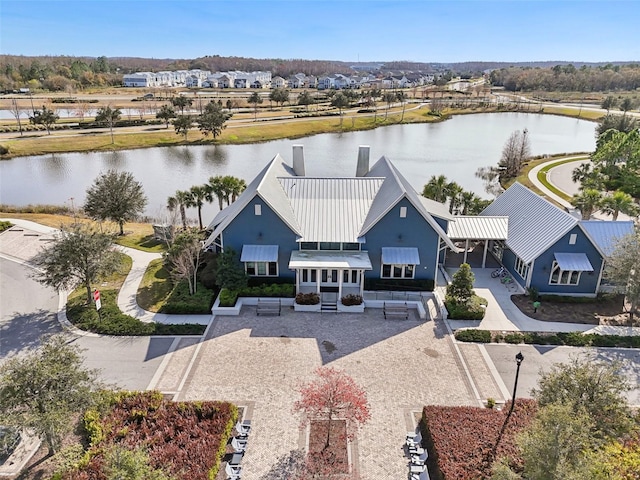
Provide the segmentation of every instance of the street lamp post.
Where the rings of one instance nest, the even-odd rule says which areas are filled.
[[[491,458],[495,459],[496,454],[498,446],[501,440],[505,430],[510,417],[514,409],[516,396],[517,386],[519,374],[520,367],[524,358],[524,357],[520,351],[515,357],[517,366],[512,400],[511,404],[510,409],[506,417],[493,448],[491,454]]]
[[[514,387],[511,405],[509,413],[507,417],[507,420],[513,411],[515,403],[517,386],[519,374],[520,367],[522,362],[524,359],[524,357],[521,352],[517,352],[519,353],[515,355],[517,366],[515,379],[514,383]]]

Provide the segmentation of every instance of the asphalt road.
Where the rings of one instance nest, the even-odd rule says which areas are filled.
[[[56,315],[58,304],[58,293],[38,283],[31,277],[33,270],[23,265],[0,258],[0,363],[9,357],[25,350],[38,347],[41,336],[63,332]],[[172,342],[174,337],[106,337],[80,336],[67,334],[70,343],[75,344],[84,350],[85,367],[100,370],[100,378],[103,382],[126,389],[141,390],[146,389]]]
[[[566,363],[572,356],[590,354],[599,360],[608,361],[620,361],[622,369],[633,389],[627,395],[630,405],[640,406],[640,350],[636,349],[606,348],[588,348],[557,346],[505,345],[491,344],[485,346],[488,353],[508,390],[512,395],[516,370],[515,355],[521,351],[524,357],[520,369],[517,392],[517,397],[525,397],[530,398],[532,388],[536,387],[541,370],[548,371],[554,363]]]

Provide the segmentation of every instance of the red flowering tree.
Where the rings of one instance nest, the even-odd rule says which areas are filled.
[[[299,388],[300,398],[294,405],[294,412],[302,414],[303,418],[302,422],[303,426],[312,421],[319,421],[327,424],[326,439],[323,450],[327,450],[330,446],[332,437],[331,432],[335,420],[343,420],[346,424],[346,438],[353,438],[359,427],[370,419],[370,407],[364,390],[358,386],[352,378],[343,371],[330,367],[319,367],[314,371],[316,378],[309,383]]]

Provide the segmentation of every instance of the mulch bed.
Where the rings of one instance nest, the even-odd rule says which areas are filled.
[[[325,449],[327,434],[328,421],[313,421],[310,423],[309,446],[309,456],[317,458],[333,473],[342,474],[349,474],[348,451],[346,423],[344,420],[332,420],[331,425],[329,441],[329,446]]]
[[[526,295],[512,295],[511,300],[521,312],[530,317],[538,320],[568,323],[579,323],[597,325],[628,325],[628,314],[624,307],[624,295],[616,295],[608,296],[593,302],[581,303],[577,302],[573,303],[557,302],[546,300],[541,300],[541,305],[534,314],[533,301]]]

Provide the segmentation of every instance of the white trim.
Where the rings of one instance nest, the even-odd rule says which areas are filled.
[[[582,271],[574,270],[562,270],[555,259],[552,263],[552,267],[550,273],[548,283],[549,285],[560,286],[578,286],[580,283],[581,275]],[[553,273],[557,267],[558,273],[558,277],[556,283],[552,282]],[[568,282],[562,282],[562,277],[565,272],[568,274]],[[571,280],[575,273],[578,273],[576,283],[572,283]]]

